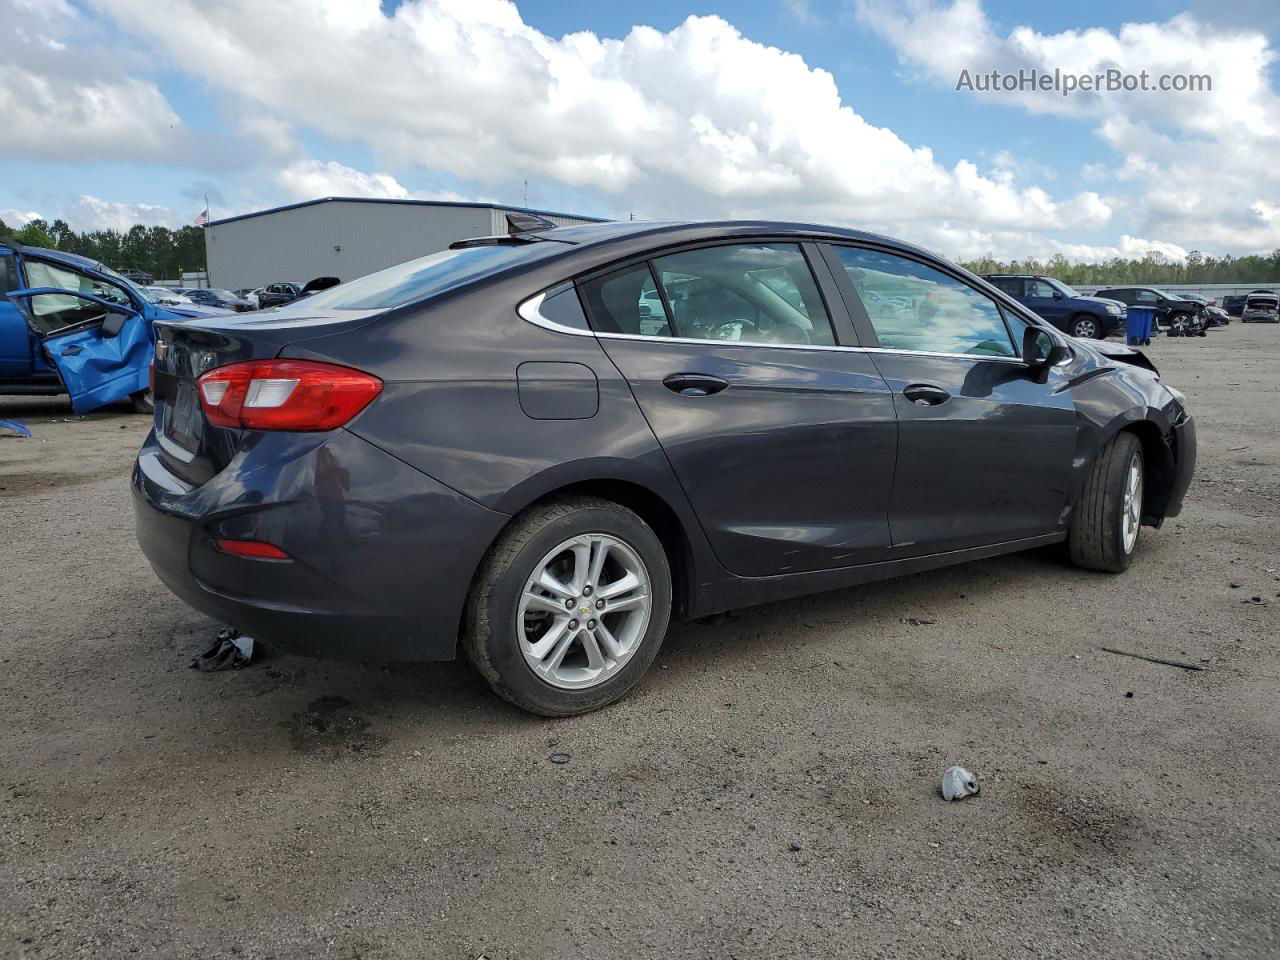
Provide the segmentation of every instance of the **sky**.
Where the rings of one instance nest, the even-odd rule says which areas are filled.
[[[847,225],[889,234],[958,258],[1102,260],[1114,256],[1268,253],[1280,246],[1280,5],[1271,0],[1033,3],[969,0],[655,0],[640,4],[544,0],[0,0],[0,18],[10,34],[0,53],[0,218],[10,225],[62,217],[75,230],[192,223],[208,201],[212,219],[329,195],[481,200],[613,218],[666,219],[760,217]],[[983,90],[974,77],[1022,72],[1209,77],[1209,90],[1192,91]]]

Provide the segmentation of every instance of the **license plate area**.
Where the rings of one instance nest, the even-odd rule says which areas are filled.
[[[195,384],[191,381],[178,381],[172,400],[164,404],[162,422],[163,438],[192,454],[198,450],[202,436],[204,421],[200,414]]]

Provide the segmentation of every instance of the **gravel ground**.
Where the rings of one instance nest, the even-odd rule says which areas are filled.
[[[0,955],[33,958],[144,956],[285,958],[1056,957],[1275,957],[1280,954],[1280,661],[1276,645],[1280,590],[1280,329],[1236,324],[1201,341],[1159,340],[1150,351],[1169,381],[1187,392],[1199,425],[1201,463],[1183,516],[1144,536],[1134,568],[1120,578],[1074,570],[1052,549],[677,625],[649,676],[627,701],[590,716],[558,721],[530,718],[496,700],[463,663],[375,668],[273,656],[238,673],[199,675],[186,666],[216,628],[163,590],[134,546],[126,476],[147,421],[120,411],[73,420],[60,400],[0,399],[0,417],[28,418],[34,439],[0,439],[0,705]],[[955,762],[976,772],[981,796],[949,805],[937,795],[940,773]],[[1198,673],[1100,652],[1100,644],[1202,664]]]

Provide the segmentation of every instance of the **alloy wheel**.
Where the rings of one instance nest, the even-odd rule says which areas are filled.
[[[533,673],[549,685],[566,689],[582,689],[602,683],[623,667],[643,641],[652,611],[650,574],[638,553],[624,541],[601,532],[573,536],[547,553],[535,566],[524,587],[518,603],[516,625],[521,652]]]
[[[1131,554],[1136,544],[1140,527],[1143,493],[1143,483],[1141,461],[1136,455],[1131,461],[1126,477],[1122,513],[1122,543],[1125,554]]]
[[[1097,328],[1093,321],[1089,320],[1081,320],[1076,322],[1074,329],[1074,335],[1078,338],[1095,338],[1097,333]]]

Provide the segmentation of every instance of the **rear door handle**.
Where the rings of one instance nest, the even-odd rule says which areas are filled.
[[[668,389],[683,396],[692,397],[704,397],[720,392],[729,386],[728,382],[720,378],[710,375],[695,373],[676,373],[668,376],[663,380],[663,384]]]
[[[948,391],[938,386],[926,384],[913,384],[906,387],[903,391],[904,396],[915,404],[932,406],[944,403],[952,397]]]

